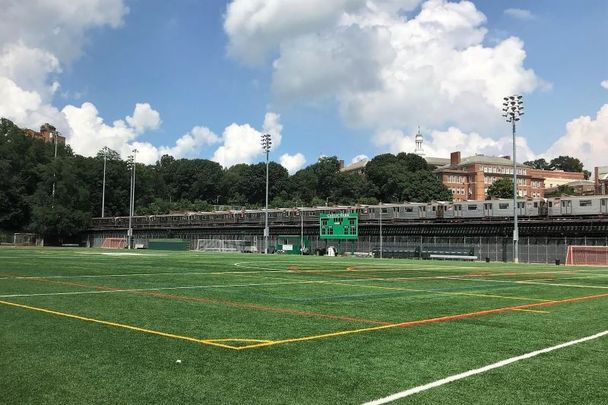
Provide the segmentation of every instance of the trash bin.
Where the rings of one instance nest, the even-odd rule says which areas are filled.
[[[560,265],[560,259],[555,259],[555,265],[558,266]]]
[[[490,263],[490,258],[488,257],[486,257],[485,260],[486,263]]]

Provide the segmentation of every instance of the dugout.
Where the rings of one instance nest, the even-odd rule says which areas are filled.
[[[310,242],[308,238],[303,238],[299,235],[279,235],[277,238],[276,251],[285,254],[299,255],[302,254],[302,242],[303,240],[304,254],[308,254],[310,251]]]
[[[152,239],[148,241],[148,249],[155,250],[185,251],[190,249],[190,241],[186,240],[178,239]]]

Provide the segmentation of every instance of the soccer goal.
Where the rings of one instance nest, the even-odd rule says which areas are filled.
[[[124,249],[127,245],[127,238],[121,238],[114,237],[110,238],[104,238],[104,239],[101,245],[101,248],[114,249]]]
[[[194,250],[205,252],[244,252],[251,242],[244,240],[235,240],[213,239],[198,239]]]
[[[37,234],[31,233],[14,233],[13,242],[14,246],[41,246],[42,240],[38,238]]]
[[[566,265],[608,265],[608,246],[568,246],[566,261]]]

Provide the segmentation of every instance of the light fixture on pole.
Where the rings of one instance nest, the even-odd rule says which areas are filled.
[[[517,186],[517,175],[516,152],[516,123],[524,113],[523,100],[521,95],[514,95],[503,98],[503,116],[507,122],[512,124],[513,148],[513,203],[514,217],[513,240],[513,257],[514,263],[518,263],[519,259],[518,250],[518,212],[517,199],[518,195]]]
[[[272,142],[271,135],[267,133],[261,135],[261,142],[262,148],[266,154],[266,182],[265,205],[265,217],[264,240],[264,250],[265,254],[268,254],[268,240],[269,236],[268,215],[268,206],[269,184],[269,153],[271,149]]]
[[[107,157],[109,150],[108,146],[107,148],[105,145],[102,149],[104,161],[103,162],[103,172],[102,193],[102,198],[101,217],[104,218],[105,216],[105,196],[106,174],[106,167]]]
[[[128,157],[128,166],[131,171],[131,184],[130,195],[129,218],[128,241],[128,249],[132,248],[133,231],[132,226],[132,218],[134,215],[135,193],[135,181],[136,159],[137,149],[132,149],[133,155]]]

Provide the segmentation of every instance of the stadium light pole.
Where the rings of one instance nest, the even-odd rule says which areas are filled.
[[[380,253],[380,257],[382,260],[383,256],[383,244],[382,225],[382,219],[383,209],[384,208],[380,207],[379,212],[380,212],[379,217],[379,225]]]
[[[261,135],[261,142],[262,148],[266,154],[266,182],[265,205],[265,217],[264,240],[264,250],[265,254],[268,254],[268,241],[269,237],[268,214],[268,206],[269,184],[269,153],[271,149],[272,142],[271,135],[267,133]]]
[[[103,155],[104,153],[103,169],[103,173],[102,192],[102,198],[101,217],[104,218],[105,216],[105,197],[106,175],[106,168],[107,156],[109,149],[106,145],[102,149]]]
[[[54,130],[53,129],[50,134],[54,142],[54,166],[52,190],[52,208],[54,208],[55,197],[56,191],[56,163],[58,147],[57,138],[58,140],[58,131]]]
[[[507,122],[512,124],[513,148],[513,203],[514,217],[513,240],[513,245],[514,263],[519,263],[518,247],[518,215],[517,199],[518,195],[517,188],[517,175],[516,152],[516,123],[524,113],[523,100],[521,95],[513,95],[503,98],[503,116]]]
[[[128,249],[131,249],[133,232],[132,225],[132,217],[134,216],[135,190],[135,177],[136,159],[136,155],[138,151],[137,149],[132,149],[133,155],[129,156],[128,160],[128,164],[131,170],[131,184],[130,197],[129,218],[128,241]]]

